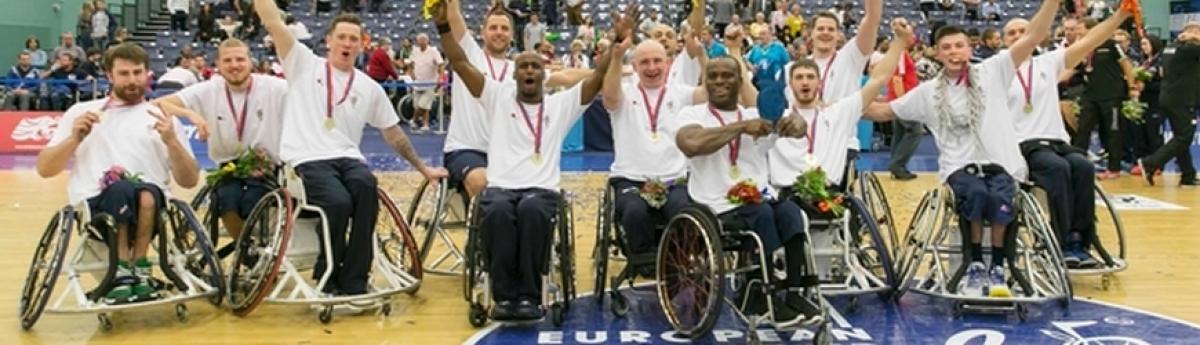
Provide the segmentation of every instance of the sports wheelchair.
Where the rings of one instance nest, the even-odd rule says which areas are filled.
[[[656,261],[656,289],[660,304],[667,320],[676,332],[693,340],[710,333],[725,304],[729,305],[739,319],[747,323],[749,343],[759,343],[757,329],[759,324],[770,320],[774,314],[774,302],[772,298],[766,298],[767,309],[760,315],[748,315],[742,312],[749,302],[747,293],[737,297],[726,296],[724,289],[746,292],[757,288],[768,297],[781,289],[761,280],[771,276],[761,239],[737,216],[718,217],[709,207],[701,204],[691,204],[670,220],[659,244]],[[802,295],[822,310],[822,315],[807,324],[817,324],[813,344],[828,344],[832,341],[829,320],[830,304],[822,297],[820,284],[815,281],[803,289]],[[811,243],[806,238],[807,264],[802,275],[811,277],[817,274]]]
[[[595,246],[592,255],[595,272],[595,286],[594,295],[597,300],[597,304],[602,305],[606,297],[611,297],[610,311],[616,316],[625,317],[630,309],[627,298],[620,292],[620,286],[626,284],[635,289],[634,282],[640,273],[652,268],[656,265],[657,253],[633,255],[627,241],[625,229],[620,224],[616,210],[616,199],[618,192],[613,186],[613,180],[609,179],[605,185],[605,190],[597,214]],[[658,212],[652,212],[651,217],[656,231],[661,231],[669,221]],[[610,261],[625,261],[625,265],[610,282],[608,270]]]
[[[311,305],[320,311],[318,318],[322,323],[330,323],[336,306],[352,312],[375,309],[385,316],[390,315],[392,295],[399,293],[415,294],[420,287],[423,273],[415,242],[399,209],[385,191],[378,189],[380,210],[373,240],[373,261],[368,293],[348,296],[330,296],[322,292],[333,271],[328,268],[316,282],[308,280],[302,272],[312,270],[319,255],[324,255],[325,262],[333,264],[326,216],[321,208],[308,203],[302,182],[291,166],[285,167],[280,188],[269,193],[257,204],[246,221],[245,229],[237,240],[229,275],[230,296],[229,302],[234,313],[239,316],[247,316],[265,300],[272,303]]]
[[[159,305],[174,305],[177,320],[186,322],[189,315],[185,302],[192,299],[204,298],[214,305],[220,305],[226,290],[224,278],[204,228],[188,205],[181,200],[171,199],[157,217],[151,248],[157,256],[149,259],[158,264],[166,281],[152,284],[160,286],[158,299],[121,304],[106,304],[102,299],[115,285],[117,250],[116,225],[112,216],[102,213],[93,215],[86,204],[65,207],[54,214],[41,238],[34,254],[19,302],[19,316],[22,328],[27,330],[34,326],[42,313],[96,313],[102,330],[111,330],[113,326],[110,315],[116,312]],[[80,237],[72,247],[71,238],[73,233]],[[64,285],[57,285],[60,275],[67,279]]]
[[[1016,213],[1014,220],[1007,228],[1005,238],[1008,272],[1007,282],[1012,288],[1013,297],[987,297],[969,296],[959,291],[959,282],[966,278],[967,262],[962,258],[967,254],[961,240],[970,236],[970,225],[960,220],[955,209],[955,197],[949,186],[944,185],[926,193],[918,204],[900,249],[896,270],[900,278],[896,292],[897,299],[909,291],[953,300],[955,316],[967,312],[1002,313],[1015,312],[1022,321],[1029,315],[1025,303],[1042,303],[1056,300],[1064,309],[1069,307],[1073,294],[1062,258],[1061,250],[1040,206],[1024,185],[1016,190],[1013,203]],[[985,245],[983,250],[987,254],[991,250]],[[988,242],[989,236],[984,236],[984,244]]]
[[[1094,190],[1096,200],[1102,202],[1103,210],[1098,204],[1095,211],[1095,231],[1087,241],[1090,245],[1089,254],[1093,257],[1098,259],[1098,265],[1088,267],[1068,268],[1067,273],[1072,276],[1085,276],[1100,275],[1102,289],[1108,290],[1116,273],[1123,271],[1128,268],[1127,252],[1124,227],[1119,215],[1118,211],[1112,201],[1113,197],[1104,190],[1100,184],[1096,184]],[[1034,186],[1032,192],[1040,202],[1045,202],[1046,198],[1045,191],[1039,187]],[[1116,241],[1117,249],[1116,253],[1111,252],[1102,243],[1109,240]]]
[[[547,242],[551,249],[546,252],[549,257],[542,271],[541,287],[542,305],[547,306],[552,323],[556,326],[561,326],[576,295],[574,264],[574,231],[571,195],[561,190],[558,195],[558,213],[552,220],[553,228],[550,232],[551,240]],[[481,197],[476,197],[471,202],[468,212],[468,237],[465,250],[466,258],[462,284],[463,297],[469,303],[468,320],[473,327],[482,327],[488,322],[494,303],[491,293],[491,283],[488,270],[489,257],[482,228],[483,212],[480,205]]]
[[[466,257],[458,244],[464,234],[454,234],[452,230],[465,230],[467,217],[466,212],[470,203],[469,197],[445,181],[433,185],[427,180],[417,190],[412,202],[408,207],[407,219],[411,221],[415,238],[421,239],[419,250],[419,257],[424,264],[423,270],[428,273],[444,275],[463,275]]]

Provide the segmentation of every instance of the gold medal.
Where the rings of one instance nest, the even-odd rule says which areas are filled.
[[[327,130],[332,130],[335,128],[335,124],[333,119],[330,117],[328,117],[325,122],[325,126]]]
[[[651,141],[655,143],[656,143],[660,140],[660,136],[659,133],[655,132],[652,132],[650,136]]]
[[[534,153],[532,157],[532,161],[534,165],[536,165],[540,166],[542,163],[542,155],[539,153]]]
[[[1030,113],[1033,111],[1033,107],[1031,103],[1027,102],[1024,106],[1023,111],[1026,113]]]
[[[817,167],[819,163],[814,155],[810,153],[806,155],[805,160],[806,165],[811,169]]]
[[[738,167],[736,166],[732,166],[729,172],[729,175],[732,179],[737,180],[740,178],[740,171]]]

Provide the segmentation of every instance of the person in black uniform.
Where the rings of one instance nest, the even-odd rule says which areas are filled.
[[[1152,154],[1139,160],[1138,165],[1143,169],[1143,176],[1149,185],[1154,186],[1154,176],[1170,159],[1175,159],[1181,169],[1180,186],[1196,186],[1196,171],[1190,153],[1190,143],[1194,137],[1196,123],[1194,115],[1194,109],[1200,101],[1200,22],[1189,22],[1179,36],[1176,45],[1164,49],[1162,54],[1164,79],[1161,86],[1160,106],[1172,128],[1173,136],[1168,142]]]
[[[1082,72],[1086,85],[1079,102],[1081,110],[1079,115],[1077,131],[1072,139],[1072,145],[1087,151],[1089,145],[1091,132],[1100,124],[1099,135],[1104,148],[1108,155],[1106,172],[1097,173],[1097,177],[1102,180],[1120,177],[1122,153],[1121,133],[1119,123],[1121,103],[1130,96],[1130,86],[1133,81],[1132,65],[1115,41],[1109,39],[1103,43],[1081,64]],[[1088,18],[1083,20],[1085,27],[1090,30],[1098,24],[1096,20]]]
[[[1149,156],[1163,145],[1163,115],[1160,109],[1159,102],[1163,77],[1162,70],[1163,61],[1161,55],[1165,45],[1164,41],[1152,34],[1141,39],[1142,59],[1136,63],[1141,68],[1151,74],[1151,79],[1147,81],[1140,81],[1134,82],[1140,92],[1140,102],[1147,105],[1142,122],[1131,122],[1131,133],[1126,138],[1129,148],[1126,152],[1135,163],[1138,158]],[[1142,176],[1141,167],[1136,166],[1130,171],[1131,175]]]

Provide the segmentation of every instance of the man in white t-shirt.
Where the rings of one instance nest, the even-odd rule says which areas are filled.
[[[1005,277],[1005,230],[1017,214],[1012,206],[1017,182],[1026,178],[1027,169],[1018,147],[1006,97],[988,97],[992,95],[1007,95],[1016,73],[1016,67],[1028,59],[1036,47],[1046,36],[1059,4],[1057,0],[1046,0],[1030,23],[1028,34],[1003,51],[975,65],[968,63],[972,53],[967,34],[955,26],[944,26],[934,34],[939,59],[945,67],[935,80],[922,84],[901,98],[889,104],[880,103],[869,106],[868,115],[874,118],[895,118],[921,122],[931,129],[939,150],[939,178],[949,184],[956,198],[956,208],[961,223],[969,223],[971,233],[970,244],[963,244],[964,262],[970,262],[964,287],[959,288],[960,294],[1005,297],[1011,295]],[[992,261],[990,269],[983,261],[982,241],[984,220],[991,224]]]
[[[806,249],[804,215],[800,207],[790,200],[774,198],[776,194],[768,182],[767,152],[776,140],[771,123],[759,117],[756,108],[744,108],[738,105],[738,90],[747,82],[737,62],[729,57],[711,59],[706,66],[704,84],[709,102],[684,108],[670,126],[678,148],[686,156],[689,176],[687,189],[692,201],[709,206],[722,219],[740,219],[760,237],[771,277],[757,277],[788,288],[803,288],[811,285],[803,275]],[[792,327],[820,314],[819,307],[795,293],[788,293],[786,300],[774,295],[772,320],[777,328]],[[797,138],[805,136],[805,124],[801,117],[787,117],[778,121],[779,136]],[[749,302],[743,313],[757,315],[765,313],[766,297],[759,289],[749,289]],[[761,199],[732,201],[726,196],[740,186],[761,192]]]
[[[332,20],[325,38],[329,50],[326,58],[318,57],[307,47],[299,43],[286,27],[274,0],[254,0],[255,9],[274,41],[277,54],[282,60],[288,83],[280,146],[280,159],[293,167],[303,181],[309,203],[321,207],[325,213],[329,226],[333,262],[325,262],[323,254],[319,256],[313,272],[318,279],[323,276],[327,267],[331,271],[323,292],[338,295],[354,295],[367,293],[369,275],[374,250],[372,246],[379,204],[376,178],[371,172],[359,147],[365,124],[379,129],[385,141],[427,179],[435,180],[445,176],[445,170],[426,167],[398,124],[399,120],[383,89],[364,73],[353,68],[354,59],[363,49],[363,26],[357,17],[351,14],[339,15]]]
[[[553,219],[558,212],[561,145],[571,127],[600,91],[604,75],[612,59],[607,52],[597,63],[597,68],[587,80],[564,91],[546,97],[543,84],[547,74],[540,56],[533,52],[525,52],[516,57],[513,64],[515,82],[498,82],[481,73],[472,63],[456,41],[448,39],[441,41],[450,65],[458,74],[472,96],[477,97],[485,110],[481,113],[463,115],[486,117],[490,130],[487,155],[491,158],[487,172],[488,188],[481,195],[482,227],[485,231],[485,246],[490,254],[489,270],[493,297],[497,302],[490,317],[497,320],[530,320],[542,317],[541,273],[545,268]],[[447,14],[449,6],[443,1],[435,11],[435,22],[440,35],[448,35],[452,30]],[[620,20],[619,31],[631,33],[633,24],[631,20]]]
[[[845,169],[847,162],[845,147],[853,136],[866,105],[873,101],[890,78],[898,63],[901,54],[913,40],[913,33],[905,20],[901,18],[892,22],[892,32],[897,33],[897,38],[892,40],[886,54],[872,71],[871,77],[857,96],[844,97],[834,102],[823,102],[819,100],[820,84],[834,82],[821,79],[821,69],[814,61],[806,59],[796,61],[789,70],[789,84],[794,91],[794,101],[785,113],[787,117],[800,116],[808,125],[809,133],[802,139],[779,138],[769,154],[770,174],[770,184],[781,190],[780,195],[786,197],[793,195],[791,189],[798,176],[812,169],[822,169],[825,173],[827,186],[838,186],[844,193]],[[852,75],[842,75],[841,78],[859,78]]]
[[[58,128],[45,149],[38,155],[37,170],[42,177],[52,177],[71,167],[67,193],[71,204],[88,207],[94,215],[108,215],[115,225],[117,250],[116,273],[110,290],[97,292],[105,296],[104,303],[119,304],[158,298],[152,283],[152,265],[147,255],[158,213],[165,208],[166,197],[172,178],[183,188],[193,188],[199,179],[199,169],[179,120],[144,101],[149,60],[145,51],[137,45],[125,43],[111,48],[106,52],[104,69],[113,85],[111,97],[77,104],[69,108],[59,121]],[[105,236],[109,234],[101,217],[83,221],[97,221]]]
[[[444,61],[442,55],[437,48],[429,45],[429,38],[425,33],[419,33],[416,39],[416,47],[412,50],[410,58],[414,67],[414,78],[417,83],[439,83]],[[418,86],[413,88],[413,101],[415,122],[413,126],[420,126],[417,132],[424,132],[429,130],[429,112],[438,94],[438,86]]]
[[[209,156],[218,168],[237,163],[238,158],[249,151],[262,152],[270,162],[279,162],[280,126],[284,109],[284,100],[289,85],[282,79],[260,74],[250,74],[252,66],[247,45],[239,39],[231,38],[220,43],[217,57],[220,76],[192,86],[157,101],[169,110],[184,108],[189,120],[196,125],[202,140],[207,140]],[[268,169],[255,176],[226,178],[211,187],[214,207],[232,238],[239,238],[245,219],[260,199],[270,191],[270,186],[275,182],[273,169]],[[231,245],[217,250],[221,257],[226,256],[234,249]]]
[[[451,86],[451,104],[452,113],[443,150],[444,154],[444,166],[450,171],[450,185],[461,188],[472,198],[487,187],[486,168],[488,163],[487,150],[490,135],[486,116],[477,116],[486,110],[476,98],[470,96],[466,86],[458,75],[453,75]],[[447,14],[451,36],[462,48],[471,64],[488,78],[501,83],[514,83],[515,65],[508,57],[508,50],[513,40],[512,18],[501,8],[489,10],[480,30],[484,47],[475,41],[468,29],[458,0],[445,0],[450,9]],[[546,82],[546,88],[562,87],[574,84],[591,75],[591,70],[566,69],[549,75]]]
[[[1127,11],[1121,10],[1098,25],[1069,47],[1053,51],[1033,58],[1017,68],[1016,77],[1007,91],[1008,104],[1020,148],[1030,170],[1030,179],[1046,191],[1051,223],[1063,251],[1064,263],[1069,267],[1091,266],[1097,263],[1088,253],[1091,239],[1095,237],[1095,169],[1086,152],[1070,145],[1070,137],[1065,128],[1059,105],[1058,84],[1059,76],[1088,57],[1090,53],[1112,35],[1113,31],[1131,15]],[[1005,25],[1003,34],[1006,45],[1011,46],[1026,35],[1030,22],[1017,17]]]

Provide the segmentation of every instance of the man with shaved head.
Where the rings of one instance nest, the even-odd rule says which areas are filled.
[[[553,95],[546,95],[543,83],[546,73],[541,57],[532,52],[524,52],[515,57],[511,78],[516,82],[499,82],[484,75],[471,62],[457,41],[450,39],[441,40],[451,68],[459,75],[470,94],[483,105],[484,112],[461,115],[481,117],[490,129],[487,153],[491,160],[487,172],[488,188],[479,195],[486,250],[490,256],[488,271],[491,279],[492,295],[497,301],[490,317],[496,320],[534,320],[543,316],[541,273],[546,266],[552,222],[557,213],[560,172],[561,145],[571,127],[599,93],[612,56],[621,57],[630,43],[638,7],[631,3],[624,17],[617,22],[617,32],[622,33],[624,41],[616,45],[615,52],[606,53],[597,60],[597,67],[585,81]],[[439,33],[444,36],[452,32],[447,1],[442,1],[436,10],[434,17]]]
[[[1031,180],[1046,191],[1052,227],[1058,236],[1058,242],[1062,248],[1066,265],[1072,267],[1094,265],[1095,261],[1087,254],[1088,242],[1095,234],[1094,219],[1094,169],[1085,152],[1070,145],[1070,137],[1063,124],[1057,91],[1059,76],[1088,57],[1089,53],[1106,40],[1119,25],[1131,15],[1127,11],[1121,10],[1074,42],[1071,46],[1034,57],[1017,68],[1016,76],[1008,89],[1007,98],[1019,145],[1029,167]],[[1027,35],[1029,21],[1016,17],[1003,27],[1003,36],[1006,46],[1011,46]]]

